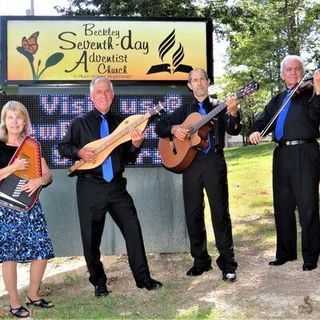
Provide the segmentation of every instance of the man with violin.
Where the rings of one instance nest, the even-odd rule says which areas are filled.
[[[135,161],[145,135],[139,129],[133,129],[129,132],[131,140],[116,147],[102,164],[92,169],[75,171],[78,176],[77,185],[77,197],[82,241],[85,259],[90,276],[89,280],[95,288],[95,296],[99,297],[108,295],[106,275],[100,259],[100,245],[105,223],[105,217],[107,210],[124,236],[127,249],[129,262],[137,287],[152,290],[160,288],[162,284],[158,281],[151,278],[147,261],[140,224],[133,201],[126,188],[126,179],[122,176],[125,164]],[[90,86],[90,97],[94,105],[94,109],[77,118],[73,121],[59,146],[59,151],[62,156],[75,160],[81,159],[85,162],[94,162],[97,155],[93,149],[85,146],[89,143],[107,136],[122,122],[120,116],[110,111],[114,97],[113,85],[107,77],[97,77],[92,80]]]
[[[191,164],[183,172],[183,193],[187,228],[189,233],[191,254],[194,260],[193,265],[187,272],[187,276],[198,276],[212,269],[210,256],[207,249],[207,238],[204,217],[204,188],[207,195],[211,211],[212,222],[219,256],[216,262],[222,273],[223,280],[232,282],[236,280],[236,271],[237,265],[234,255],[231,220],[229,212],[228,199],[227,170],[223,152],[225,132],[234,135],[239,134],[241,128],[240,123],[240,116],[235,97],[229,97],[226,102],[227,108],[220,112],[212,121],[213,129],[209,132],[207,145],[203,150],[198,152]],[[217,106],[210,101],[208,94],[209,80],[206,71],[202,69],[194,69],[189,74],[187,86],[192,91],[194,99],[191,104],[180,107],[171,114],[163,116],[157,124],[156,131],[161,138],[174,137],[182,141],[188,139],[189,131],[182,124],[191,113],[198,112],[203,115],[208,113]]]
[[[279,266],[289,261],[297,260],[297,235],[295,209],[298,208],[299,218],[301,227],[303,266],[303,271],[310,271],[317,267],[320,245],[319,198],[319,183],[320,155],[318,143],[316,139],[319,138],[320,110],[320,70],[315,71],[312,85],[303,83],[304,73],[303,60],[299,56],[287,55],[281,63],[281,77],[285,84],[286,90],[274,96],[254,123],[249,139],[252,144],[258,144],[265,133],[272,132],[273,139],[277,144],[273,156],[273,190],[274,210],[277,240],[275,261],[268,262],[271,266]],[[282,106],[282,110],[277,117],[275,115]]]

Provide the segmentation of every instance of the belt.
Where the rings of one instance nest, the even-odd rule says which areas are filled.
[[[88,173],[82,173],[78,175],[80,177],[90,179],[101,181],[106,181],[100,176]]]
[[[79,177],[89,179],[98,181],[107,183],[111,183],[105,181],[102,176],[96,175],[89,173],[79,173],[78,175]],[[122,178],[122,173],[119,173],[115,175],[111,182],[117,181],[118,180]]]
[[[295,140],[285,140],[278,142],[279,147],[289,146],[293,146],[308,143],[312,143],[316,142],[316,139],[299,139]]]

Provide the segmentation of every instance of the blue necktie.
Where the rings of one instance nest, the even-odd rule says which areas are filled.
[[[113,172],[111,156],[110,156],[105,159],[102,165],[102,171],[104,180],[105,180],[108,182],[110,182],[113,178],[114,177]],[[100,132],[100,136],[101,138],[106,137],[109,133],[109,128],[107,120],[102,116],[101,115]]]
[[[198,105],[199,105],[199,109],[198,110],[201,115],[206,115],[207,113],[204,107],[203,102],[199,102]],[[210,134],[208,134],[208,146],[207,148],[202,150],[202,153],[203,151],[206,155],[208,153],[211,147]]]
[[[280,141],[284,134],[284,127],[286,118],[291,105],[291,98],[290,98],[286,105],[280,113],[277,119],[275,130],[275,139],[278,141]],[[283,102],[284,104],[286,100],[287,101],[289,94],[290,96],[290,92],[289,89],[285,97],[284,98]]]

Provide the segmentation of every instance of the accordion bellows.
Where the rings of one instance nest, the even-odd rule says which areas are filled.
[[[26,169],[22,170],[18,170],[0,182],[0,205],[21,211],[26,211],[32,208],[39,196],[40,188],[31,196],[21,189],[28,180],[40,177],[42,176],[41,159],[41,148],[39,142],[32,138],[27,136],[16,151],[10,161],[9,164],[13,163],[16,158],[22,158],[28,160],[28,165]]]

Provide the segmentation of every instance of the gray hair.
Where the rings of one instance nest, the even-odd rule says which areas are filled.
[[[295,60],[299,62],[301,66],[302,71],[304,74],[304,65],[303,61],[301,57],[297,55],[288,55],[281,61],[280,70],[280,74],[282,75],[286,64],[291,60]]]
[[[94,78],[93,78],[90,83],[90,94],[91,94],[94,88],[95,84],[101,81],[105,82],[109,85],[111,90],[113,91],[113,87],[112,83],[110,79],[104,76],[98,76]]]
[[[0,133],[0,140],[4,142],[7,142],[8,138],[8,132],[5,121],[8,111],[12,111],[20,113],[23,117],[25,121],[25,126],[23,132],[23,136],[31,135],[32,133],[32,129],[30,117],[28,112],[25,106],[21,103],[17,101],[11,100],[6,103],[3,107],[1,111]]]
[[[190,83],[192,79],[192,74],[197,71],[201,72],[207,81],[208,79],[209,81],[208,76],[208,75],[206,71],[202,68],[196,68],[192,70],[191,70],[188,75],[188,83]]]

